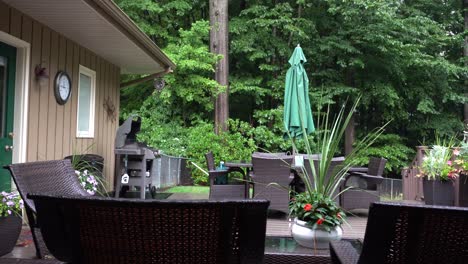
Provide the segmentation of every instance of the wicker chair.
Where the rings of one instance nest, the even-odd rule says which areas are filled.
[[[32,232],[33,238],[36,248],[36,254],[38,258],[43,258],[48,252],[42,238],[40,230],[37,226],[36,217],[36,208],[33,201],[27,198],[28,193],[38,192],[45,193],[49,192],[61,195],[75,195],[90,196],[82,187],[71,165],[70,160],[53,160],[51,161],[46,161],[12,164],[7,166],[22,198],[24,202],[29,225]]]
[[[331,255],[333,263],[382,263],[421,264],[442,263],[446,264],[457,263],[468,263],[468,208],[464,208],[433,206],[401,204],[377,202],[371,205],[361,254],[359,254],[349,241],[337,241],[330,244]]]
[[[340,195],[340,204],[342,208],[346,210],[359,209],[367,209],[372,202],[376,202],[380,200],[379,184],[384,180],[382,176],[387,160],[382,158],[370,158],[367,173],[351,172],[346,178],[341,188],[342,190],[349,186],[353,186],[353,188],[346,191]]]
[[[319,168],[319,157],[318,153],[313,155],[304,155],[304,165],[303,169],[305,170],[305,174],[309,177],[310,182],[313,186],[314,182],[312,168],[309,161],[313,160],[314,165],[314,169],[317,171]],[[346,157],[334,157],[331,161],[330,166],[327,172],[326,178],[329,179],[332,174],[332,173],[336,173],[340,168],[340,165],[344,162],[345,158]],[[296,176],[295,183],[295,190],[298,192],[304,192],[305,190],[304,184],[300,178],[296,178],[299,176],[296,173],[295,178]],[[298,172],[301,173],[301,171]]]
[[[262,199],[266,199],[270,201],[270,209],[280,211],[285,213],[289,213],[289,192],[288,187],[293,178],[293,175],[290,168],[293,160],[292,156],[284,156],[280,157],[274,156],[268,157],[261,155],[252,155],[253,172],[251,173],[251,177],[254,184],[254,198]]]
[[[267,210],[269,202],[264,200],[227,200],[223,201],[201,200],[186,201],[168,200],[134,200],[114,198],[86,197],[66,197],[32,194],[28,196],[35,201],[37,212],[37,219],[50,252],[59,260],[74,263],[185,263],[262,263],[264,255]]]
[[[247,198],[248,183],[245,172],[239,168],[228,168],[225,170],[216,170],[215,165],[213,154],[212,152],[207,152],[205,156],[207,164],[209,176],[210,188],[209,199],[242,199]],[[226,175],[233,172],[237,172],[242,175],[242,179],[236,182],[224,184],[215,184],[215,179],[220,176]]]

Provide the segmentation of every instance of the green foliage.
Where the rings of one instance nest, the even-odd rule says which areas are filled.
[[[175,119],[183,123],[188,126],[192,121],[209,118],[207,114],[213,109],[212,98],[225,89],[217,84],[212,77],[214,73],[214,66],[219,57],[214,55],[209,52],[208,44],[209,34],[209,25],[208,21],[201,20],[192,24],[189,30],[180,29],[177,33],[179,38],[168,44],[164,50],[172,60],[176,63],[177,67],[172,74],[169,74],[164,77],[166,84],[165,88],[160,92],[155,91],[152,87],[152,83],[145,83],[125,88],[122,92],[122,110],[123,116],[136,112],[149,118],[154,119],[151,115],[157,115],[156,119],[160,122],[168,122]]]
[[[212,151],[216,162],[234,160],[249,160],[252,153],[256,148],[253,140],[245,136],[247,131],[241,130],[244,125],[242,122],[231,120],[229,124],[229,131],[217,135],[213,132],[215,127],[210,123],[201,123],[197,126],[193,127],[188,135],[187,156],[193,162],[202,167],[206,167],[205,153]],[[192,170],[193,174],[193,179],[196,184],[206,184],[208,180],[206,175],[196,170]]]
[[[415,152],[413,149],[406,146],[406,143],[403,138],[398,135],[394,134],[383,134],[378,138],[377,138],[373,145],[366,149],[361,152],[357,158],[356,156],[356,162],[358,166],[367,166],[370,157],[381,157],[387,159],[387,162],[385,168],[386,172],[394,176],[399,176],[402,168],[408,165],[414,157]],[[359,144],[359,141],[355,142]]]
[[[336,113],[346,98],[355,98],[362,93],[362,99],[355,116],[357,135],[366,135],[389,120],[394,120],[387,128],[387,133],[400,136],[404,140],[389,136],[358,158],[362,165],[367,156],[383,156],[388,159],[387,170],[393,174],[408,161],[409,149],[432,139],[435,134],[452,136],[463,129],[462,106],[467,102],[465,81],[468,77],[468,69],[461,58],[465,33],[461,0],[440,1],[430,0],[401,1],[397,0],[338,0],[300,1],[230,0],[229,5],[229,19],[230,117],[248,122],[242,133],[243,140],[252,140],[259,148],[274,152],[291,150],[291,143],[283,140],[282,111],[285,73],[289,66],[287,60],[296,45],[300,43],[309,62],[305,65],[309,77],[311,101],[316,120],[324,115],[323,107],[331,103]],[[124,89],[121,94],[121,112],[123,117],[133,112],[145,117],[142,129],[152,130],[143,136],[144,140],[173,154],[188,155],[188,137],[194,126],[204,126],[212,120],[213,98],[227,87],[219,87],[214,80],[214,65],[219,58],[209,52],[208,1],[192,0],[116,0],[117,4],[161,47],[178,66],[173,74],[165,76],[166,87],[161,93],[155,92],[151,83],[145,83]],[[304,141],[297,141],[297,146],[301,152],[306,150]],[[124,76],[125,81],[141,76]],[[317,142],[316,135],[309,138],[309,142]],[[312,151],[318,151],[316,144],[311,146]]]

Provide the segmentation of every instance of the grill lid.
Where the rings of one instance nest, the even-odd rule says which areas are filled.
[[[115,143],[115,148],[122,148],[126,145],[129,145],[133,143],[136,143],[136,134],[140,131],[141,125],[141,118],[135,115],[130,115],[127,119],[118,129],[116,134]]]

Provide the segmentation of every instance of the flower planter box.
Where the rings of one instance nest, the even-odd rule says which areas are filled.
[[[468,175],[462,174],[461,173],[459,180],[458,188],[459,202],[459,206],[464,207],[468,207]]]
[[[21,227],[22,223],[21,218],[18,216],[11,215],[6,217],[0,217],[0,257],[12,251],[17,241],[21,231]]]
[[[433,205],[454,206],[454,187],[452,181],[448,181],[444,182],[436,180],[427,180],[425,177],[423,180],[423,184],[424,200],[426,205]]]

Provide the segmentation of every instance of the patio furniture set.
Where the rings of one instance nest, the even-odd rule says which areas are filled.
[[[250,194],[249,189],[252,188],[253,198],[266,199],[270,201],[270,209],[279,211],[287,214],[289,211],[289,203],[290,195],[287,187],[291,187],[295,191],[300,192],[304,191],[304,186],[298,174],[304,174],[308,176],[313,185],[311,161],[318,170],[319,155],[307,155],[303,154],[289,155],[285,153],[266,153],[256,152],[252,154],[251,162],[225,162],[225,169],[216,169],[213,154],[210,152],[205,155],[209,174],[210,190],[210,199],[237,198],[249,198]],[[367,209],[372,202],[379,201],[379,185],[383,180],[382,176],[386,163],[386,159],[372,157],[369,162],[369,166],[365,168],[358,168],[352,169],[343,182],[339,191],[337,189],[337,201],[345,210],[349,210],[362,208]],[[233,178],[232,183],[216,184],[216,178],[235,172],[241,174],[241,179]],[[332,159],[328,175],[339,169],[341,165],[346,159],[343,157],[336,157]],[[294,156],[300,156],[303,158],[303,166],[294,165]],[[349,187],[354,187],[339,195],[338,193]]]
[[[9,165],[9,169],[25,203],[26,211],[39,258],[51,253],[57,260],[72,263],[331,263],[442,263],[468,263],[468,209],[383,203],[371,204],[364,241],[341,241],[332,243],[330,250],[331,257],[322,252],[304,251],[289,238],[265,238],[267,211],[270,201],[263,199],[202,200],[194,201],[126,199],[94,197],[83,191],[74,173],[69,160],[59,160]],[[19,260],[0,258],[0,263],[42,263],[42,260]],[[257,164],[257,157],[253,158],[253,165]]]

